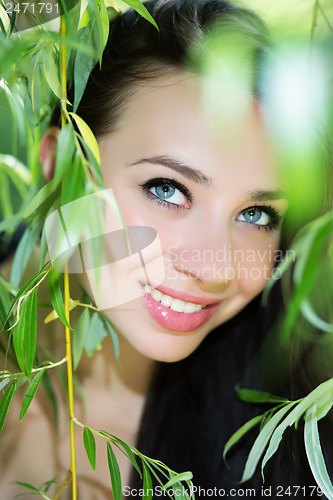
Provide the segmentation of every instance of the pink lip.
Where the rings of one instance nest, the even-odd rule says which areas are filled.
[[[166,294],[187,302],[191,302],[202,305],[206,305],[205,309],[192,313],[182,313],[174,311],[158,302],[150,295],[142,290],[143,294],[142,298],[145,305],[152,318],[163,327],[169,330],[180,332],[191,332],[199,328],[208,321],[218,308],[221,302],[201,297],[202,298],[162,286],[155,288],[165,294]]]

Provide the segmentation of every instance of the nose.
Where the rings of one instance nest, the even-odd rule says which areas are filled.
[[[233,249],[227,228],[223,231],[221,227],[214,229],[212,225],[204,227],[200,225],[195,228],[191,235],[191,230],[186,231],[186,241],[183,239],[181,244],[171,247],[169,253],[170,260],[175,271],[190,279],[194,279],[206,284],[225,284],[231,281],[235,276],[232,255]]]

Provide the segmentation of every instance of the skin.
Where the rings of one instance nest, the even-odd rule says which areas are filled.
[[[238,313],[263,289],[274,265],[274,251],[278,249],[280,233],[279,227],[269,232],[262,226],[245,222],[241,212],[255,205],[263,205],[258,196],[248,201],[249,193],[281,190],[258,108],[254,103],[246,110],[237,127],[228,127],[226,133],[220,128],[218,133],[212,133],[212,126],[201,98],[201,80],[197,77],[178,75],[166,81],[157,81],[138,90],[124,111],[115,131],[99,141],[101,153],[101,166],[106,186],[112,189],[127,226],[151,226],[157,230],[161,244],[165,269],[164,286],[216,301],[222,300],[217,310],[205,324],[191,332],[176,332],[159,325],[146,310],[141,298],[105,311],[115,327],[139,353],[156,360],[177,361],[192,353],[210,331]],[[149,199],[140,185],[155,177],[175,179],[191,192],[193,200],[189,202],[179,191],[169,200],[181,205],[179,209],[162,206],[154,199]],[[201,185],[153,159],[161,156],[170,157],[210,178],[211,185]],[[266,202],[282,215],[286,209],[286,199],[272,200]],[[225,258],[221,258],[221,249],[227,250]],[[268,220],[264,213],[260,222]],[[156,195],[156,188],[150,188],[151,192]]]
[[[121,366],[114,360],[110,339],[103,340],[103,349],[90,358],[83,356],[76,373],[81,382],[87,403],[87,412],[76,402],[76,418],[94,428],[108,430],[127,442],[134,444],[155,360],[178,361],[193,352],[208,333],[243,309],[263,288],[274,265],[271,257],[279,244],[280,230],[267,231],[244,221],[240,215],[251,206],[263,204],[260,199],[247,200],[249,192],[278,190],[282,187],[276,174],[258,107],[252,103],[234,127],[216,128],[217,122],[209,117],[201,99],[201,82],[197,77],[181,74],[142,87],[127,104],[113,134],[100,138],[101,164],[106,186],[112,188],[127,225],[146,225],[156,229],[160,239],[166,274],[162,284],[176,290],[215,300],[223,299],[216,312],[204,325],[192,332],[176,332],[160,326],[147,312],[141,298],[105,311],[119,334]],[[7,482],[18,480],[38,485],[57,475],[60,483],[68,470],[69,442],[66,404],[60,404],[59,432],[55,435],[55,426],[51,410],[42,391],[39,391],[25,419],[17,425],[22,394],[8,414],[3,433],[0,455],[0,489],[5,498],[11,498],[23,489]],[[97,442],[97,472],[92,472],[83,448],[79,429],[77,433],[79,484],[79,500],[105,500],[110,498],[110,482],[103,443]],[[176,179],[192,193],[192,203],[177,193],[175,200],[184,206],[179,209],[169,209],[150,199],[140,185],[155,177]],[[162,156],[171,157],[211,178],[210,186],[200,185],[163,165],[141,160]],[[53,341],[52,351],[59,360],[64,356],[63,327],[58,321],[45,327],[39,317],[39,339],[46,345]],[[51,129],[42,141],[41,159],[48,176],[52,175],[57,130]],[[129,483],[129,463],[115,450],[119,462],[124,486]],[[75,275],[69,275],[72,299],[81,297]],[[282,216],[286,208],[286,200],[268,200],[267,204],[272,205]],[[48,300],[47,290],[42,287],[39,293],[39,300]],[[220,249],[227,249],[227,259],[221,259]],[[71,498],[69,489],[63,498]],[[71,316],[74,325],[76,311]]]

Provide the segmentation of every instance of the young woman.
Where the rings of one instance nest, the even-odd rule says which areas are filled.
[[[88,404],[84,419],[91,427],[106,429],[178,471],[192,470],[195,485],[211,496],[210,489],[221,489],[237,498],[245,495],[244,488],[256,488],[256,496],[262,496],[260,475],[236,492],[253,435],[235,448],[230,456],[230,472],[222,461],[222,449],[232,433],[261,409],[237,400],[233,387],[238,383],[273,392],[283,390],[285,379],[281,380],[263,364],[253,362],[262,340],[279,313],[279,290],[275,287],[269,308],[263,310],[260,295],[276,264],[275,257],[281,246],[281,226],[288,204],[285,186],[276,169],[260,103],[260,65],[269,42],[261,21],[252,13],[222,0],[162,0],[145,4],[159,25],[159,32],[131,9],[113,21],[101,68],[94,69],[77,112],[89,125],[97,137],[101,153],[101,166],[106,188],[112,189],[127,226],[147,226],[156,230],[161,246],[165,276],[161,284],[137,281],[138,298],[104,311],[119,335],[121,368],[113,358],[108,340],[92,359],[84,359],[78,369]],[[62,461],[69,437],[64,433],[58,441],[52,433],[51,419],[41,401],[22,423],[16,445],[4,466],[6,478],[38,484],[69,468]],[[228,75],[229,68],[218,76],[224,93],[213,94],[205,70],[216,41],[234,44],[235,59],[242,50],[251,61],[253,71],[239,90],[233,71]],[[305,460],[293,450],[283,450],[272,462],[266,476],[269,486],[314,484]],[[110,498],[109,480],[104,450],[98,449],[97,472],[92,472],[82,449],[78,454],[79,498],[85,500]],[[44,137],[41,147],[41,160],[49,174],[57,133],[52,128]],[[136,475],[131,476],[130,465],[119,455],[124,484],[132,488],[123,491],[126,496],[137,496],[140,486]],[[14,441],[8,432],[2,449],[8,451]],[[31,465],[23,452],[27,446],[34,461]]]

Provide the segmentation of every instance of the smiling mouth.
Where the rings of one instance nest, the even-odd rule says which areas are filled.
[[[186,302],[177,298],[175,298],[160,291],[156,289],[154,289],[148,284],[144,285],[142,284],[144,291],[152,297],[155,301],[159,302],[163,306],[168,308],[176,312],[182,313],[186,313],[190,314],[201,310],[206,308],[206,305],[197,304],[190,302]]]

